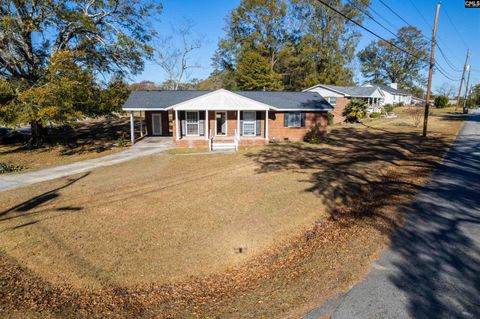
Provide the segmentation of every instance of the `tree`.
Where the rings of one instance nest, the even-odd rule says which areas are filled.
[[[188,81],[189,75],[189,70],[195,68],[200,68],[199,63],[191,63],[189,58],[193,51],[201,48],[201,42],[200,38],[193,39],[191,38],[194,25],[191,21],[186,20],[178,29],[173,28],[173,33],[180,38],[181,46],[180,48],[176,47],[172,37],[162,39],[156,50],[156,63],[164,70],[167,75],[167,79],[166,84],[169,84],[167,88],[171,90],[178,90],[180,84],[184,81]]]
[[[129,85],[129,89],[130,91],[145,90],[154,90],[159,88],[159,86],[155,83],[152,81],[145,80],[137,83],[133,83]]]
[[[242,0],[239,6],[233,10],[227,21],[226,32],[226,37],[220,40],[213,62],[216,75],[220,74],[225,87],[231,89],[239,89],[239,64],[242,57],[249,55],[248,51],[253,51],[267,59],[272,79],[280,79],[285,90],[300,90],[317,83],[335,84],[342,85],[352,84],[353,80],[351,64],[355,56],[355,50],[360,34],[341,17],[327,9],[316,0],[294,0],[290,1],[280,0],[269,1],[265,0]],[[345,4],[338,0],[329,0],[329,3],[356,21],[361,22],[364,14],[358,8],[367,8],[370,0],[352,0]],[[278,87],[273,82],[272,87]]]
[[[236,89],[239,82],[237,71],[238,64],[241,58],[252,58],[254,54],[263,57],[262,61],[266,60],[271,74],[276,73],[279,54],[285,43],[288,35],[287,30],[287,3],[283,0],[242,0],[239,6],[232,11],[227,21],[227,26],[225,30],[227,34],[225,38],[220,40],[218,47],[213,59],[213,63],[216,73],[221,73],[225,83],[225,87],[231,89]],[[249,51],[256,51],[253,54],[247,53]],[[273,78],[279,78],[276,74]]]
[[[315,0],[293,0],[292,5],[292,15],[296,22],[295,35],[297,39],[296,44],[298,53],[294,54],[295,58],[293,65],[301,75],[296,77],[301,81],[293,85],[292,89],[300,89],[320,83],[326,84],[347,85],[353,84],[353,78],[352,63],[355,57],[355,50],[361,35],[345,19],[336,13],[325,8],[322,4]],[[361,23],[364,17],[364,13],[370,4],[370,0],[354,0],[343,3],[339,0],[329,0],[329,4],[355,21]]]
[[[440,96],[436,96],[434,100],[434,106],[437,108],[443,108],[447,107],[449,102],[449,98],[447,96],[443,96],[439,95]]]
[[[12,99],[4,105],[9,115],[6,118],[13,122],[18,123],[30,122],[32,126],[32,131],[45,136],[45,125],[51,122],[62,123],[72,121],[79,118],[84,113],[89,113],[97,100],[99,89],[90,73],[76,64],[74,54],[69,51],[62,51],[52,56],[44,74],[41,79],[41,84],[30,86],[23,89]]]
[[[95,75],[100,73],[109,75],[116,74],[139,73],[144,67],[143,58],[151,56],[153,50],[148,44],[155,32],[148,25],[147,18],[161,10],[161,6],[152,1],[137,0],[129,1],[123,0],[19,1],[7,0],[0,3],[0,80],[6,81],[14,95],[0,105],[0,121],[9,124],[23,123],[27,122],[31,124],[33,141],[37,142],[43,138],[47,132],[44,126],[49,122],[74,120],[85,110],[92,111],[91,99],[98,98],[97,89],[93,82]],[[60,78],[65,79],[66,83],[59,83]]]
[[[480,84],[476,84],[478,85],[474,85],[472,88],[471,94],[469,100],[469,106],[471,106],[480,105]]]
[[[102,96],[101,94],[102,101],[99,109],[94,110],[93,114],[97,114],[101,113],[106,114],[114,112],[120,112],[122,106],[128,97],[128,96],[131,91],[129,85],[125,81],[123,77],[119,76],[114,76],[109,82],[106,88],[102,92]]]
[[[361,119],[364,118],[367,112],[367,106],[365,102],[365,101],[360,100],[356,99],[352,99],[346,106],[344,111],[343,116],[346,116],[346,120],[351,123],[357,122]]]
[[[456,89],[452,84],[444,82],[441,86],[437,87],[436,92],[439,95],[448,97],[452,97],[455,95],[455,91]]]
[[[238,63],[237,69],[238,88],[244,90],[266,90],[273,91],[282,89],[282,85],[280,75],[276,73],[270,68],[268,59],[255,51],[248,51],[243,54]]]
[[[414,89],[418,86],[423,86],[424,79],[422,72],[428,64],[427,60],[428,52],[428,42],[423,36],[420,30],[414,27],[401,27],[397,33],[397,37],[389,40],[392,43],[408,52],[401,51],[383,40],[374,41],[357,54],[361,63],[361,71],[364,77],[371,82],[380,83],[398,83],[401,87]]]

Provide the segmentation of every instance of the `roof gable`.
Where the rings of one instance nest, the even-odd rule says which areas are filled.
[[[189,100],[171,106],[167,109],[182,110],[257,110],[268,110],[270,106],[261,102],[249,98],[223,89],[217,90]]]

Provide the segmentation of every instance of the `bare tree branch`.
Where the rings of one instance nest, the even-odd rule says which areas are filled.
[[[174,35],[180,38],[181,46],[180,48],[176,47],[173,36],[161,39],[156,49],[156,63],[163,69],[167,76],[167,82],[171,83],[170,89],[174,90],[178,90],[180,84],[189,78],[189,74],[188,70],[201,67],[199,63],[194,63],[190,62],[190,56],[192,52],[202,47],[200,38],[196,38],[192,39],[192,31],[195,25],[190,20],[185,20],[183,24],[177,29],[172,30]]]

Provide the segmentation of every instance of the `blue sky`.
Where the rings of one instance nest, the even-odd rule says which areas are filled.
[[[458,86],[468,44],[470,51],[472,72],[470,82],[480,84],[480,9],[464,9],[464,1],[456,0],[444,0],[441,5],[438,31],[439,45],[449,61],[453,69],[447,64],[437,48],[435,54],[436,60],[451,77],[458,80],[454,82],[446,78],[438,72],[434,73],[433,88],[437,87],[446,82]],[[201,79],[207,77],[211,71],[211,58],[217,46],[218,41],[224,34],[225,20],[228,15],[238,4],[240,0],[206,0],[202,1],[194,0],[163,0],[164,9],[159,21],[155,26],[161,35],[166,36],[170,35],[173,27],[184,19],[189,19],[195,23],[198,36],[202,38],[202,47],[192,55],[192,60],[199,63],[203,68],[193,70],[191,77]],[[400,1],[382,0],[389,6],[412,25],[421,29],[426,36],[431,37],[435,10],[436,0],[404,0]],[[374,18],[391,30],[396,33],[394,26],[398,28],[406,24],[392,13],[378,0],[371,0],[371,8],[376,12],[371,12]],[[133,81],[149,80],[160,83],[165,79],[165,75],[159,67],[151,62],[147,62],[144,72],[137,76],[133,77]],[[367,18],[363,24],[385,38],[389,38],[393,36],[374,22]],[[357,50],[360,50],[376,37],[360,29],[363,35]],[[357,70],[356,79],[361,81],[361,73]],[[379,17],[377,13],[381,15],[385,20]]]

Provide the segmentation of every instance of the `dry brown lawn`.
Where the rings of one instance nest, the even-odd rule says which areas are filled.
[[[21,143],[15,144],[0,144],[0,162],[22,166],[25,170],[38,169],[104,156],[124,149],[117,146],[117,140],[123,133],[128,143],[129,139],[129,122],[127,118],[105,117],[101,117],[96,119],[91,119],[76,123],[73,127],[60,127],[53,130],[50,135],[50,139],[44,146],[37,148],[32,148]]]
[[[271,145],[230,155],[168,155],[154,156],[72,177],[0,194],[0,268],[4,270],[0,275],[0,313],[32,316],[181,318],[198,317],[257,318],[300,317],[310,308],[350,286],[365,274],[371,262],[388,243],[388,238],[402,220],[402,210],[413,198],[418,188],[423,184],[454,138],[462,123],[458,118],[433,115],[430,122],[431,134],[427,140],[420,136],[420,128],[413,128],[411,119],[400,110],[401,118],[366,121],[362,124],[335,126],[320,145],[299,143]],[[247,247],[243,253],[234,252],[237,247]]]

